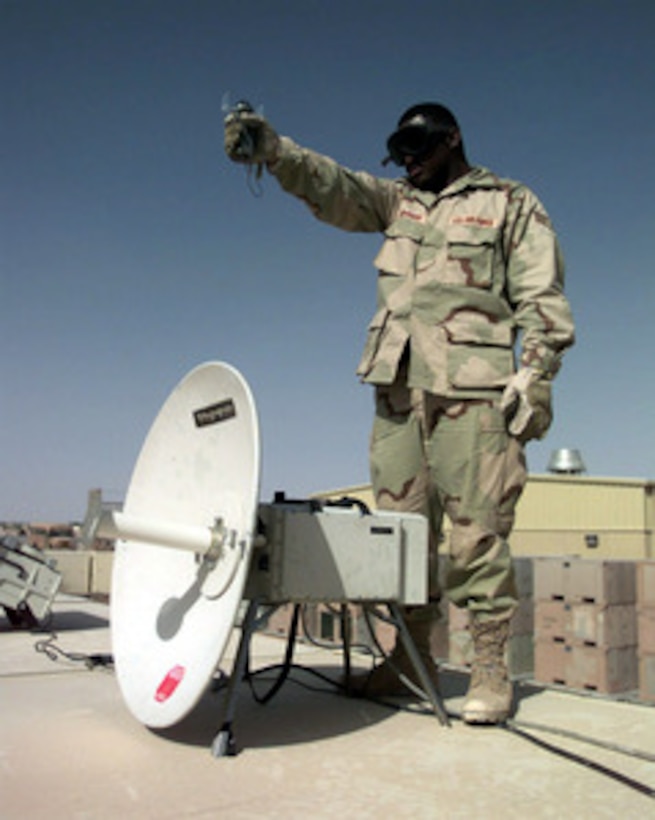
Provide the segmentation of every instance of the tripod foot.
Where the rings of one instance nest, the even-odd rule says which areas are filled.
[[[233,735],[231,723],[225,723],[212,742],[211,751],[214,757],[236,756],[237,752],[236,743]]]

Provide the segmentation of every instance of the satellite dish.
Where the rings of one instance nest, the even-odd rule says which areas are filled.
[[[245,671],[250,640],[257,626],[257,611],[261,603],[278,605],[285,601],[384,601],[437,717],[448,726],[448,718],[402,618],[398,604],[421,605],[427,601],[428,534],[426,517],[418,514],[363,510],[349,503],[328,505],[277,498],[272,505],[259,505],[260,442],[255,405],[247,383],[237,371],[225,363],[210,362],[193,369],[171,393],[151,427],[136,464],[122,510],[102,505],[99,491],[92,491],[81,539],[89,545],[97,535],[117,539],[112,579],[111,612],[113,654],[117,680],[127,707],[140,722],[152,728],[165,728],[179,722],[193,709],[209,685],[222,658],[244,597],[249,599],[236,658],[226,694],[223,724],[211,747],[216,757],[232,753],[236,688]],[[263,533],[255,539],[255,526],[260,520]],[[349,648],[344,641],[347,666]]]
[[[122,513],[104,512],[103,533],[125,538],[116,545],[112,582],[111,611],[113,654],[118,682],[128,708],[140,722],[155,729],[171,726],[187,715],[204,693],[224,653],[241,602],[250,560],[259,491],[260,449],[256,409],[248,385],[237,371],[224,363],[212,362],[195,367],[174,389],[155,420],[144,443],[131,478]]]

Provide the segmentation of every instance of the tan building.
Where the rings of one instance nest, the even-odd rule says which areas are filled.
[[[517,509],[516,523],[511,538],[512,550],[515,556],[558,555],[572,555],[596,559],[642,559],[655,557],[654,531],[655,525],[655,482],[650,480],[590,477],[585,475],[531,475]],[[336,499],[344,496],[357,497],[373,509],[374,501],[370,485],[360,485],[317,494],[321,498]],[[445,532],[447,538],[450,526],[446,518]]]

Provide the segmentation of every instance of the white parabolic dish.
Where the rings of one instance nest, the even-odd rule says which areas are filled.
[[[213,563],[190,551],[132,541],[118,541],[112,578],[111,623],[114,660],[118,682],[128,708],[139,721],[153,728],[169,727],[187,715],[205,691],[223,655],[238,612],[249,567],[259,493],[260,449],[256,408],[247,383],[235,369],[223,363],[210,362],[194,368],[171,393],[151,427],[134,470],[124,504],[124,514],[168,524],[213,528],[219,519],[226,535],[220,559]]]

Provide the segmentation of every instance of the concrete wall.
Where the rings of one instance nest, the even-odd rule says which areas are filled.
[[[48,550],[46,554],[57,562],[57,569],[62,575],[61,593],[85,596],[93,595],[108,596],[110,592],[113,551],[90,551]]]

